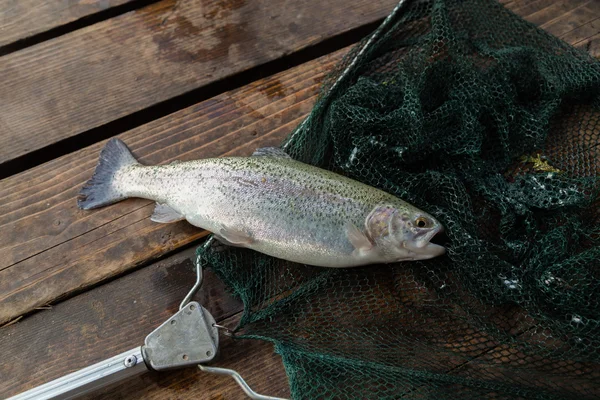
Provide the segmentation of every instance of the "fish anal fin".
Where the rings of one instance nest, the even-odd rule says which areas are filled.
[[[256,149],[254,153],[252,155],[253,157],[262,156],[275,157],[291,159],[291,157],[281,149],[277,147],[263,147],[265,148],[260,148]]]
[[[152,221],[160,223],[173,223],[185,219],[185,217],[179,213],[169,206],[165,204],[156,203],[154,211],[151,217]]]
[[[242,247],[246,246],[254,242],[254,239],[250,233],[244,230],[231,227],[222,226],[219,231],[215,233],[218,239],[225,244]]]
[[[362,255],[370,251],[374,246],[370,239],[362,232],[352,223],[348,222],[345,227],[346,229],[346,234],[348,239],[354,248],[354,253],[358,255]]]

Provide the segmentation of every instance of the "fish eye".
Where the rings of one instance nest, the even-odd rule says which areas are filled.
[[[420,217],[415,220],[415,225],[419,228],[424,228],[428,226],[429,222],[425,217]]]

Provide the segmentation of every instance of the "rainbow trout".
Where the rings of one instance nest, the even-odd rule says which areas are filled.
[[[212,232],[224,244],[248,248],[282,259],[322,267],[351,267],[377,263],[428,259],[444,254],[445,248],[429,241],[442,229],[440,223],[430,215],[385,192],[326,170],[295,161],[279,148],[266,148],[257,150],[252,157],[238,157],[207,159],[156,166],[145,166],[137,162],[125,144],[118,139],[111,139],[101,153],[99,163],[93,176],[81,190],[78,204],[81,209],[91,209],[111,204],[130,197],[138,197],[153,200],[157,203],[151,220],[162,223],[169,223],[185,219],[191,224]]]

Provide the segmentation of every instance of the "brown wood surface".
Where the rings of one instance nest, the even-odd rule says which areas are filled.
[[[232,378],[204,373],[195,368],[175,372],[163,373],[149,373],[143,376],[134,378],[115,387],[109,388],[88,397],[82,400],[144,399],[169,400],[197,399],[206,400],[247,400],[248,398]],[[224,336],[220,348],[221,356],[213,365],[235,370],[243,377],[253,390],[261,394],[285,398],[290,398],[290,389],[282,362],[281,357],[274,353],[273,344],[254,340],[233,340]],[[235,325],[239,315],[223,320],[224,324]]]
[[[14,78],[33,81],[28,88],[42,87],[20,103],[49,108],[28,122],[36,135],[63,124],[72,135],[119,117],[119,105],[124,108],[123,115],[232,73],[240,62],[240,70],[314,43],[343,28],[341,22],[320,37],[310,37],[311,31],[288,25],[282,38],[266,35],[267,29],[251,27],[240,17],[275,11],[242,1],[205,1],[201,4],[213,6],[219,22],[208,22],[210,12],[188,25],[191,10],[182,3],[164,1],[141,12],[113,19],[51,41],[0,59],[0,68],[8,64]],[[103,142],[99,143],[0,182],[0,231],[9,233],[0,235],[0,324],[45,304],[124,272],[185,246],[206,234],[185,224],[162,225],[149,222],[152,203],[135,199],[92,212],[78,211],[74,200],[79,187],[91,174]],[[146,334],[174,312],[194,278],[189,257],[193,250],[188,250],[98,287],[0,329],[0,348],[4,359],[0,366],[0,398],[25,390],[140,344]],[[345,50],[195,105],[121,135],[143,162],[157,163],[230,154],[247,155],[256,147],[275,145],[309,112],[321,81]],[[593,0],[501,0],[509,8],[571,44],[583,48],[595,56],[600,56],[600,2]],[[92,398],[148,398],[165,399],[196,398],[246,398],[230,378],[207,375],[191,369],[165,374],[146,374]],[[289,396],[284,370],[271,345],[259,342],[233,342],[224,338],[218,365],[237,369],[257,391],[279,396]],[[199,298],[224,325],[235,326],[242,305],[225,294],[223,285],[209,273]],[[251,29],[261,44],[275,39],[276,45],[263,51],[241,49],[243,56],[217,53],[223,42],[206,49],[196,43],[198,37],[224,40],[218,33],[225,30],[244,36]],[[216,55],[212,65],[226,61],[226,70],[192,81],[189,77],[199,72],[189,59],[205,52]],[[115,29],[131,29],[133,35],[150,36],[158,48],[149,51],[148,42],[141,41],[139,49]],[[499,346],[487,351],[481,356],[500,360],[510,356],[510,351]],[[110,81],[106,64],[116,70],[122,86],[114,90],[100,80]],[[15,134],[0,110],[0,148],[5,133]],[[30,77],[15,70],[38,63],[45,66]],[[141,82],[139,90],[125,81],[137,71]],[[297,47],[288,47],[294,34],[306,35]],[[84,78],[63,76],[83,69],[91,69]],[[10,109],[25,120],[33,118],[28,110]],[[150,54],[130,65],[125,64],[146,51]],[[455,368],[480,368],[473,361]],[[91,49],[79,65],[80,51]],[[158,89],[150,88],[150,79],[158,79]],[[164,78],[162,68],[178,75]],[[45,98],[40,94],[50,87],[52,96]],[[291,23],[283,17],[274,16],[278,23]],[[77,101],[92,98],[92,107]],[[100,106],[99,117],[89,112]],[[15,85],[0,95],[15,92]],[[179,88],[170,92],[169,81]],[[106,36],[94,46],[102,31]],[[52,113],[50,107],[59,107],[61,111]],[[63,111],[71,117],[56,117]],[[77,46],[71,52],[69,40]],[[200,18],[201,29],[194,27]],[[244,45],[245,37],[235,42]]]
[[[600,51],[593,46],[594,35],[600,33],[600,2],[595,0],[503,0],[504,6],[523,18],[572,45],[585,48],[594,57],[600,56]]]
[[[149,221],[154,205],[148,200],[133,199],[108,207],[92,211],[78,210],[75,197],[83,184],[92,174],[103,143],[99,143],[0,182],[0,230],[11,234],[0,235],[0,324],[42,305],[52,302],[64,294],[78,290],[170,252],[199,238],[206,233],[184,222],[173,224],[159,224]],[[141,161],[150,164],[166,163],[176,159],[190,159],[214,157],[224,155],[249,155],[258,147],[278,144],[301,120],[311,109],[322,79],[343,55],[341,51],[198,104],[121,135]]]
[[[194,282],[195,276],[190,258],[195,254],[193,248],[65,301],[48,310],[44,310],[18,323],[2,328],[0,338],[3,360],[0,364],[0,398],[6,398],[142,344],[146,335],[177,311],[179,303]],[[192,368],[170,373],[150,373],[127,381],[119,387],[106,390],[104,396],[97,393],[91,398],[149,398],[172,399],[191,398],[210,399],[214,398],[243,399],[243,394],[231,378],[206,374]],[[237,369],[254,389],[271,395],[290,396],[280,356],[274,354],[272,344],[254,341],[233,341],[221,334],[220,354],[213,365]],[[206,307],[220,324],[231,327],[236,325],[242,305],[226,293],[224,286],[215,275],[206,271],[202,289],[194,298]]]
[[[194,249],[189,249],[167,259],[113,281],[70,299],[1,330],[0,343],[6,363],[0,364],[0,398],[15,394],[134,347],[143,342],[145,335],[176,311],[179,303],[193,282],[194,274],[190,258],[194,258]],[[493,338],[476,329],[457,331],[457,325],[445,319],[432,321],[422,320],[424,328],[423,339],[435,332],[435,338],[441,338],[440,333],[445,333],[444,341],[435,344],[446,348],[448,352],[432,354],[427,346],[413,348],[410,360],[412,368],[429,368],[433,365],[444,366],[447,371],[458,376],[478,376],[483,372],[491,379],[497,371],[489,366],[513,364],[511,379],[530,387],[536,368],[529,368],[526,377],[520,377],[518,360],[512,361],[516,350],[507,346],[498,346]],[[191,368],[177,372],[153,373],[132,379],[88,398],[182,399],[187,398],[218,399],[240,399],[244,397],[236,385],[227,378],[203,374]],[[237,369],[258,392],[285,397],[290,395],[280,357],[274,354],[272,345],[254,341],[233,342],[223,337],[220,356],[213,365]],[[207,270],[202,289],[195,299],[204,304],[221,324],[233,328],[238,321],[241,304],[227,294],[224,284]],[[511,321],[504,329],[526,341],[540,340],[547,332],[535,332],[530,328],[533,321],[515,307],[501,305],[494,313],[496,326],[502,327],[504,322]],[[546,366],[540,362],[537,368],[541,388],[553,387],[559,390],[572,387],[589,388],[589,381],[580,377],[581,373],[594,373],[589,365],[565,362],[553,368],[564,368],[564,372],[550,382],[543,378]],[[425,304],[435,300],[427,291],[409,289],[402,294],[405,304]],[[397,279],[403,282],[421,282],[407,268]],[[460,307],[454,307],[457,318],[465,314]],[[385,299],[385,291],[376,297],[383,303],[392,299]],[[498,379],[510,376],[504,369]],[[426,388],[414,387],[420,392],[426,393]],[[414,327],[414,322],[407,321],[408,325]],[[389,316],[397,321],[398,315]],[[37,360],[31,364],[25,360]],[[467,362],[465,357],[475,359]]]
[[[600,58],[600,33],[587,38],[576,44],[575,47],[579,48],[588,52],[593,55],[597,58]]]
[[[0,323],[4,323],[37,307],[52,302],[63,296],[147,262],[195,240],[204,234],[183,222],[171,225],[162,225],[149,222],[148,217],[152,211],[152,203],[141,200],[130,200],[117,205],[91,212],[77,210],[74,199],[80,187],[92,174],[101,143],[58,159],[0,182],[0,229],[11,234],[0,236]],[[201,103],[126,133],[122,137],[146,163],[168,162],[175,158],[191,159],[229,154],[246,155],[264,144],[277,144],[311,108],[320,81],[342,54],[336,54],[298,67],[286,72]],[[547,14],[545,18],[536,20],[550,29],[559,27],[565,38],[583,47],[593,39],[593,30],[597,27],[595,19],[581,18],[582,26],[568,30],[558,15]],[[584,7],[598,7],[584,2]],[[575,9],[581,5],[571,4]]]
[[[176,311],[179,303],[191,286],[195,277],[190,259],[194,257],[194,249],[189,249],[160,262],[88,291],[0,330],[0,348],[5,349],[4,358],[9,361],[0,365],[0,398],[23,391],[141,344],[146,334]],[[175,373],[152,374],[134,379],[93,398],[216,398],[233,399],[244,398],[235,384],[226,378],[204,376],[193,369]],[[239,371],[256,390],[267,394],[285,396],[289,394],[280,358],[274,355],[271,345],[253,341],[235,342],[223,340],[220,359],[214,365],[233,368]],[[432,363],[451,369],[464,365],[465,356],[476,356],[497,346],[493,339],[473,329],[461,335],[453,324],[445,325],[433,319],[423,321],[424,331],[430,335],[432,326],[438,333],[445,332],[446,338],[437,344],[448,349],[447,354],[438,354],[434,359],[426,346],[412,349],[413,367],[421,361],[424,368]],[[206,271],[202,291],[194,298],[208,308],[215,318],[227,327],[235,327],[242,305],[226,293],[224,285],[215,275]],[[425,304],[435,300],[428,292],[418,289],[402,291],[405,304]],[[395,282],[421,282],[407,269],[395,276]],[[516,313],[511,308],[497,309],[496,315],[500,320]],[[519,332],[528,328],[522,319],[510,327],[510,332]],[[390,294],[385,290],[376,296],[381,305],[394,300],[385,296]],[[464,315],[459,307],[455,307],[455,315]],[[332,316],[333,320],[341,317],[346,311],[339,309],[340,316]],[[414,326],[414,322],[406,321],[407,326]],[[36,359],[33,364],[22,361]],[[398,321],[396,314],[390,317]]]
[[[583,1],[579,0],[572,0],[564,3],[570,5],[569,10],[545,22],[539,21],[544,18],[538,14],[535,18],[528,18],[529,21],[539,26],[548,32],[560,38],[578,28],[594,21],[600,18],[600,1],[594,0],[587,0]]]
[[[396,0],[332,0],[325,2],[314,0],[189,0],[185,1],[165,0],[160,2],[87,27],[0,58],[0,71],[2,78],[0,85],[0,164],[63,139],[68,138],[205,85],[315,44],[333,36],[375,21],[388,14]]]
[[[98,12],[107,10],[113,7],[135,1],[136,0],[53,0],[49,1],[31,0],[0,0],[0,47],[15,42],[83,18],[88,17]]]

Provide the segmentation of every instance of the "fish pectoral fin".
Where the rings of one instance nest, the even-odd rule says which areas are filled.
[[[156,203],[154,211],[151,217],[152,221],[160,223],[171,223],[179,221],[185,219],[185,217],[179,213],[169,206],[165,204]]]
[[[291,159],[291,157],[281,149],[277,147],[266,147],[262,148],[258,148],[252,155],[253,157],[260,156],[278,157]]]
[[[349,222],[346,225],[346,234],[350,242],[353,246],[355,250],[354,251],[356,254],[361,255],[371,250],[374,246],[370,239],[353,224]]]
[[[226,244],[234,246],[244,246],[253,243],[254,239],[250,233],[244,230],[235,228],[222,226],[219,230],[219,232],[215,232],[218,239]]]

